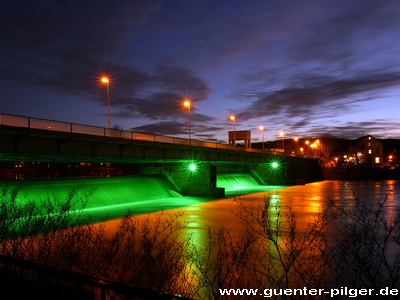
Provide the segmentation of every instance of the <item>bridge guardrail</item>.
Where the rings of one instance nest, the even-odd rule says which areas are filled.
[[[7,114],[0,114],[0,125],[54,131],[59,132],[83,134],[98,136],[131,140],[155,142],[191,146],[239,151],[256,153],[269,154],[271,153],[278,154],[276,151],[242,147],[234,145],[216,143],[191,139],[149,134],[125,130],[110,128],[112,129],[95,126],[58,121],[43,119]],[[282,155],[284,153],[278,153]]]

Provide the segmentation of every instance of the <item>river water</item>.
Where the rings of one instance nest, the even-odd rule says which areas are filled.
[[[188,224],[182,232],[182,235],[191,234],[196,237],[198,243],[206,243],[205,237],[209,228],[226,227],[232,235],[238,235],[243,231],[243,227],[238,217],[241,209],[238,201],[246,205],[263,207],[266,196],[272,195],[272,197],[282,210],[282,216],[284,217],[289,207],[295,212],[299,229],[311,221],[329,205],[330,201],[334,201],[338,205],[351,202],[356,198],[367,204],[373,204],[377,201],[382,201],[386,200],[387,209],[386,213],[389,218],[394,216],[397,210],[400,206],[400,181],[391,180],[385,181],[337,181],[331,180],[287,187],[278,187],[267,191],[228,198],[199,203],[176,209],[167,210],[162,213],[165,215],[173,215],[184,212],[178,221]],[[150,218],[159,219],[159,212],[153,212],[153,213],[138,215],[137,218]],[[112,232],[119,223],[119,219],[106,222],[106,226]]]
[[[358,201],[363,205],[372,207],[379,202],[385,202],[384,217],[388,220],[392,219],[397,213],[400,207],[400,181],[389,180],[385,181],[336,181],[332,180],[287,187],[271,187],[271,190],[204,202],[200,202],[180,208],[166,210],[162,212],[164,218],[179,216],[178,221],[187,225],[179,231],[179,236],[182,240],[190,236],[195,248],[208,248],[210,244],[209,229],[215,232],[217,228],[224,228],[237,246],[248,235],[249,223],[243,222],[243,207],[252,207],[256,213],[264,208],[266,198],[270,199],[269,217],[273,219],[274,215],[280,214],[282,223],[286,223],[288,219],[286,215],[290,208],[296,215],[297,232],[304,233],[309,229],[308,225],[332,203],[338,207],[351,206]],[[338,255],[328,276],[332,281],[325,284],[335,287],[345,286],[382,288],[394,283],[396,287],[399,282],[389,280],[388,272],[397,272],[396,270],[386,271],[392,267],[390,261],[386,270],[380,270],[379,276],[363,283],[365,273],[358,273],[364,266],[363,261],[353,257],[348,257],[348,252],[343,252],[343,262]],[[228,282],[228,288],[242,288],[248,284],[253,287],[266,287],[270,277],[276,275],[273,265],[283,262],[281,266],[287,262],[286,258],[281,261],[275,257],[272,261],[267,259],[276,254],[276,247],[269,251],[271,243],[265,235],[255,243],[257,250],[252,255],[262,254],[262,258],[258,257],[252,271],[241,269],[236,264],[237,270],[233,270]],[[308,281],[291,268],[293,277],[287,286],[314,287],[321,287],[318,275],[321,270],[319,266],[325,266],[325,260],[321,259],[325,245],[321,248],[315,247],[309,251],[308,247],[314,244],[305,238],[304,243],[310,243],[302,250],[303,256],[296,257],[297,264],[294,268],[300,268],[306,264],[312,270],[307,275],[313,274],[313,280]],[[182,286],[189,280],[193,282],[203,282],[200,276],[191,279],[190,274],[197,273],[199,265],[194,267],[193,262],[188,262],[187,273],[183,280]],[[160,212],[153,212],[134,216],[140,221],[156,222],[160,220]],[[392,242],[387,244],[387,254],[381,257],[393,261],[399,246]],[[121,220],[117,219],[105,222],[105,230],[113,234],[117,229]],[[229,263],[223,265],[219,259],[221,253],[216,254],[213,248],[212,253],[217,259],[208,262],[203,271],[219,264],[230,267]],[[211,299],[208,293],[212,287],[208,286],[193,297],[197,299]],[[375,267],[375,256],[369,261],[370,252],[368,247],[365,259],[367,265],[366,270],[370,267]],[[285,251],[290,249],[283,245],[285,238],[284,234],[279,237],[277,245]],[[359,243],[356,250],[363,251],[363,239],[359,242],[357,233],[353,240]],[[331,239],[336,233],[328,225],[327,237]],[[347,251],[346,247],[352,248],[353,239],[341,250]],[[232,262],[232,257],[225,253],[224,260]],[[355,270],[347,272],[347,266],[355,266]],[[247,280],[241,281],[242,271],[247,272],[244,276]],[[239,250],[234,245],[231,249]],[[295,246],[301,248],[300,243]],[[218,290],[212,292],[217,295]],[[336,262],[339,267],[335,269]],[[278,285],[284,284],[282,280]],[[221,284],[226,287],[226,282]]]

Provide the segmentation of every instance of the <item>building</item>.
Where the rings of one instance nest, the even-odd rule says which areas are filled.
[[[384,162],[384,157],[383,144],[375,138],[370,135],[360,138],[360,140],[356,146],[356,154],[357,160],[363,163],[368,165],[381,164]]]

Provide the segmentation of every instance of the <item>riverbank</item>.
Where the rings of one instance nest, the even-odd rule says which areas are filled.
[[[325,180],[400,180],[400,168],[393,168],[393,169],[381,167],[343,167],[329,168],[323,169],[323,175]]]

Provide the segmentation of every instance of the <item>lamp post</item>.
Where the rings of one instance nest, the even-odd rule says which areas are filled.
[[[233,115],[231,115],[230,117],[230,121],[231,119],[234,123],[234,133],[233,140],[234,138],[233,142],[233,145],[237,144],[236,143],[236,117]]]
[[[282,139],[282,148],[284,151],[284,132],[281,131],[279,134]]]
[[[295,137],[294,140],[296,143],[296,153],[297,155],[299,151],[298,138],[299,137]]]
[[[260,132],[261,130],[263,134],[261,135],[263,136],[262,141],[262,148],[264,151],[264,133],[265,129],[264,126],[260,126],[259,128]]]
[[[191,102],[189,100],[185,100],[183,103],[184,107],[186,107],[188,110],[188,130],[189,140],[191,140]]]
[[[309,143],[311,143],[307,140],[306,139],[305,143],[307,146],[307,155],[311,154],[310,153]]]
[[[107,94],[108,110],[108,128],[109,130],[111,126],[110,117],[110,93],[109,82],[109,78],[105,77],[103,77],[102,76],[101,81],[106,84],[107,90]]]

